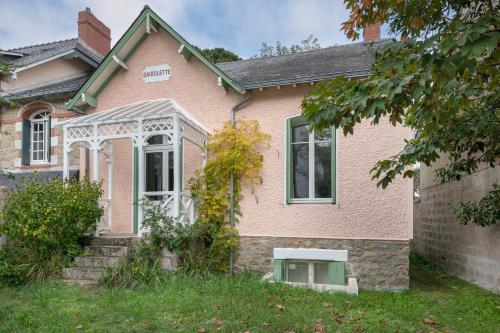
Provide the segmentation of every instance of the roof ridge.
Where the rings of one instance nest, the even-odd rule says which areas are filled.
[[[363,44],[369,45],[373,42],[366,42],[362,41],[360,42],[352,43],[348,44],[332,45],[309,50],[295,53],[291,54],[279,55],[268,56],[264,56],[233,61],[217,63],[216,65],[232,64],[237,63],[256,61],[262,60],[282,58],[295,56],[300,55],[308,54],[329,49],[349,46],[353,46]],[[392,40],[392,38],[386,38],[372,43],[376,44]]]
[[[25,46],[18,47],[5,50],[6,51],[12,51],[29,48],[46,45],[59,43],[64,42],[66,42],[74,40],[78,40],[78,37],[73,37],[75,38],[71,38],[55,41],[42,43],[38,44],[34,44]]]

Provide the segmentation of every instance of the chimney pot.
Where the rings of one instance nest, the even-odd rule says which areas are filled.
[[[366,26],[363,33],[364,42],[374,42],[380,41],[381,37],[381,23],[379,22],[375,22],[377,23],[371,24]]]
[[[111,45],[111,31],[107,26],[94,16],[89,7],[86,7],[85,10],[78,13],[78,37],[81,42],[94,51],[100,56],[103,57],[110,51]]]

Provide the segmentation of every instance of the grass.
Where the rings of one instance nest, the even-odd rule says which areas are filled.
[[[416,258],[412,258],[411,277],[411,290],[401,293],[360,291],[359,296],[322,293],[294,288],[279,284],[262,283],[256,275],[246,275],[233,278],[217,277],[202,279],[173,276],[168,278],[166,283],[157,288],[132,290],[77,287],[51,282],[33,284],[18,288],[0,288],[0,332],[169,332],[173,331],[202,332],[405,332],[500,332],[500,297],[461,280],[445,274]]]

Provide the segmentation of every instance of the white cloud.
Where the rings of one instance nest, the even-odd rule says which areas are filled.
[[[340,30],[340,23],[348,18],[342,0],[294,0],[280,1],[258,0],[247,1],[237,0],[148,0],[149,6],[188,40],[194,44],[204,47],[222,46],[228,48],[244,57],[251,56],[258,53],[262,41],[273,43],[278,40],[287,44],[298,43],[312,33],[318,38],[322,46],[348,42]],[[4,49],[74,37],[77,35],[77,12],[87,7],[112,30],[112,41],[116,42],[130,25],[144,6],[144,0],[0,0],[0,37],[0,48]]]

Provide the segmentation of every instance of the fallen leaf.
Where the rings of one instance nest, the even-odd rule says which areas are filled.
[[[78,331],[79,330],[83,329],[83,325],[79,325],[75,327]]]
[[[424,324],[429,325],[433,325],[435,324],[433,320],[430,318],[424,318],[423,321]]]
[[[268,327],[271,325],[268,323],[264,322],[260,324],[262,325],[260,326],[264,327]]]
[[[217,329],[220,329],[223,324],[223,321],[219,319],[214,319],[214,323]]]
[[[277,307],[277,309],[281,311],[284,311],[285,307],[283,305],[279,304],[275,306]]]
[[[340,313],[333,312],[332,315],[333,319],[338,323],[342,323],[342,321],[343,315],[339,314]]]
[[[357,310],[357,313],[360,314],[365,314],[365,312],[361,310]]]
[[[387,321],[382,319],[382,320],[379,321],[380,324],[384,326],[388,325],[387,324]]]
[[[146,326],[147,324],[148,326],[149,322],[148,320],[144,320],[143,322]]]
[[[351,301],[345,301],[345,303],[346,303],[348,308],[351,308],[353,304],[352,303]]]
[[[197,333],[206,333],[206,331],[204,327],[200,327],[197,331]]]
[[[312,332],[317,333],[324,333],[325,331],[325,326],[321,323],[323,322],[319,321],[315,324],[314,329],[314,331]]]

